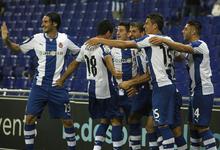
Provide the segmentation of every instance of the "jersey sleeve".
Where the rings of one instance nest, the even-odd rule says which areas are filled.
[[[111,51],[109,47],[104,45],[100,45],[100,47],[102,50],[102,56],[103,58],[108,55],[111,55]]]
[[[30,37],[24,41],[20,44],[20,48],[23,53],[26,53],[31,50],[34,49],[34,45],[36,44],[34,36]]]
[[[190,45],[193,49],[194,54],[204,54],[206,49],[208,49],[206,44],[201,42],[202,41],[193,41],[195,42],[191,42]]]
[[[73,41],[71,37],[68,37],[67,41],[68,39],[67,43],[68,41],[67,47],[73,54],[77,54],[80,50],[80,49]]]
[[[150,44],[149,40],[151,36],[147,35],[146,35],[141,38],[134,40],[138,47],[138,48],[142,48],[149,47],[151,46],[151,42]]]
[[[79,62],[84,62],[84,51],[82,47],[81,50],[79,52],[78,56],[76,57],[76,61]]]

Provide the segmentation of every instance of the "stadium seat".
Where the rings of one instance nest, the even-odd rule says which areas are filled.
[[[14,87],[15,78],[11,76],[6,76],[8,77],[3,77],[3,82],[2,80],[3,86],[4,88],[13,89]]]
[[[29,89],[30,87],[30,79],[29,79],[26,77],[19,77],[15,79],[14,88],[19,89]]]

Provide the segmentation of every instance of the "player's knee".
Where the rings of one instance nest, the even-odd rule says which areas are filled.
[[[111,122],[112,126],[117,126],[122,124],[122,123],[121,119],[116,118],[112,118],[114,119],[111,119]]]
[[[175,137],[178,137],[182,135],[182,131],[180,126],[178,126],[174,128],[173,127],[172,131]]]
[[[138,114],[133,113],[133,114],[130,115],[128,119],[128,123],[131,124],[135,124],[140,122],[141,116]]]
[[[101,124],[110,124],[110,120],[109,119],[105,119],[103,117],[100,121]]]
[[[25,122],[25,124],[30,125],[35,124],[35,122],[37,119],[37,117],[32,115],[26,115],[24,120]]]
[[[148,117],[146,123],[145,128],[149,134],[150,133],[151,133],[155,131],[154,124],[154,122],[153,117]]]
[[[63,125],[65,128],[69,128],[73,126],[73,120],[69,119],[64,119],[63,121],[62,119]]]
[[[200,125],[196,126],[196,129],[199,133],[209,130],[209,127],[207,126],[198,126]]]

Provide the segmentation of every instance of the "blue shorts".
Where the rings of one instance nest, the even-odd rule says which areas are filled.
[[[70,119],[71,117],[71,112],[70,114],[71,107],[70,107],[68,91],[64,88],[54,87],[49,87],[43,86],[33,85],[30,93],[29,98],[27,102],[26,111],[26,115],[30,115],[37,116],[39,119],[45,107],[48,103],[48,107],[49,113],[51,118],[62,119]]]
[[[157,126],[164,125],[173,125],[174,123],[174,116],[173,118],[175,111],[175,99],[176,95],[175,86],[173,85],[166,85],[168,86],[158,87],[154,87],[153,90],[152,99],[153,115],[155,123]]]
[[[89,97],[89,112],[92,119],[103,119],[101,118],[110,119],[117,118],[121,119],[123,118],[123,114],[120,111],[119,105],[118,102],[118,96],[114,95],[110,98],[106,99],[97,99],[93,97]]]
[[[119,100],[118,104],[120,109],[120,111],[124,116],[126,119],[127,120],[130,113],[132,102],[133,96],[131,97],[129,97],[126,95],[122,96],[119,96]]]
[[[133,100],[132,102],[131,113],[132,114],[138,114],[147,116],[151,115],[152,109],[152,90],[151,90],[147,88],[140,88],[140,90]]]
[[[214,96],[213,94],[209,95],[203,95],[200,93],[195,93],[194,96],[190,97],[189,112],[189,122],[190,122],[195,125],[204,126],[209,126],[211,120],[211,116],[213,105]]]
[[[182,100],[182,95],[178,92],[176,92],[175,97],[175,108],[174,112],[175,110],[174,117],[174,124],[170,126],[172,127],[170,128],[174,128],[178,126],[181,126],[182,121],[182,117],[181,114],[182,116],[181,112]]]

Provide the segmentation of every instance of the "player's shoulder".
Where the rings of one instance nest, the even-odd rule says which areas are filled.
[[[148,34],[144,35],[144,36],[134,40],[137,42],[140,42],[150,37],[152,35],[149,34]]]
[[[62,33],[58,32],[58,38],[64,39],[68,39],[69,37],[66,33]]]
[[[190,43],[190,44],[193,48],[198,47],[208,47],[206,43],[207,42],[205,42],[202,40],[197,40]]]

